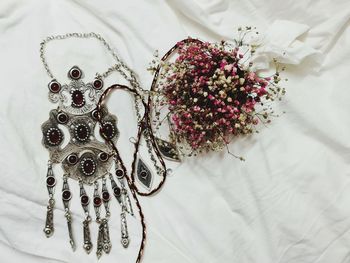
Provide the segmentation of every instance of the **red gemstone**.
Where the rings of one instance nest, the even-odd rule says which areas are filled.
[[[77,163],[78,159],[78,158],[76,154],[72,154],[68,156],[67,160],[69,164],[73,165]]]
[[[116,196],[120,196],[121,192],[120,188],[118,187],[114,187],[116,188],[113,188],[114,195]]]
[[[67,201],[71,199],[71,192],[68,190],[66,190],[62,192],[62,199],[65,201]]]
[[[68,117],[67,114],[63,113],[59,113],[57,116],[57,118],[58,122],[63,124],[67,122],[68,121]]]
[[[96,206],[100,206],[101,204],[101,198],[99,197],[94,197],[94,205]]]
[[[113,123],[107,123],[103,124],[101,131],[103,136],[108,139],[112,139],[113,138],[115,134],[115,130],[113,125],[111,124]]]
[[[87,126],[83,124],[79,124],[76,128],[75,132],[76,136],[79,141],[84,141],[88,139],[89,135],[89,130]]]
[[[83,205],[87,205],[89,202],[89,197],[85,195],[81,196],[81,204]]]
[[[102,193],[102,197],[105,202],[109,201],[110,197],[110,194],[106,191]]]
[[[51,177],[47,177],[46,182],[48,187],[49,186],[51,187],[55,185],[56,181],[54,177],[50,176]]]
[[[53,81],[49,83],[49,87],[50,91],[54,93],[58,93],[60,91],[61,87],[59,83],[55,81]]]
[[[75,107],[81,107],[85,105],[85,101],[84,96],[82,92],[78,90],[76,90],[72,93],[71,97],[72,95],[72,106]]]
[[[103,84],[102,80],[98,79],[96,79],[93,83],[94,88],[100,90],[102,88]]]
[[[82,167],[83,173],[86,175],[92,175],[95,171],[95,166],[96,168],[95,162],[91,159],[85,159],[83,162]]]
[[[74,79],[79,79],[81,76],[81,71],[77,68],[73,68],[70,72],[70,76]]]
[[[61,132],[56,128],[53,128],[48,131],[48,139],[50,144],[55,146],[59,144],[62,140]]]
[[[108,154],[104,152],[101,152],[99,155],[99,159],[104,162],[108,160]]]
[[[116,176],[120,178],[121,176],[122,178],[124,174],[123,170],[119,169],[117,169],[116,172]]]

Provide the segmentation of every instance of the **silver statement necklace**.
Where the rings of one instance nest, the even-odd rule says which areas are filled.
[[[48,37],[40,43],[40,58],[51,80],[48,85],[50,102],[58,104],[58,107],[50,111],[48,120],[42,124],[43,145],[49,152],[48,168],[46,182],[49,196],[44,233],[49,238],[54,232],[54,209],[55,203],[54,192],[57,181],[53,171],[53,165],[61,164],[63,172],[62,178],[63,182],[61,196],[63,202],[67,224],[70,244],[74,251],[77,245],[72,232],[72,215],[70,211],[69,204],[73,196],[69,186],[70,181],[78,181],[80,188],[79,198],[86,218],[83,222],[83,247],[88,254],[94,247],[91,238],[89,224],[95,219],[99,227],[96,245],[96,253],[99,258],[103,252],[109,254],[112,245],[109,233],[108,221],[111,215],[109,207],[112,194],[120,205],[121,231],[121,243],[124,248],[128,247],[129,239],[127,224],[127,214],[134,216],[131,195],[138,209],[143,230],[141,244],[136,262],[141,262],[146,236],[146,227],[141,207],[136,195],[148,196],[158,191],[165,181],[167,170],[162,156],[175,161],[179,160],[176,150],[167,142],[155,137],[152,128],[148,93],[142,89],[134,73],[117,55],[106,41],[98,33],[70,33]],[[100,41],[117,62],[101,74],[97,73],[94,79],[86,84],[83,80],[84,74],[80,67],[74,65],[68,72],[69,83],[65,84],[56,78],[48,66],[45,54],[45,48],[48,43],[55,40],[64,40],[70,38],[91,38]],[[109,112],[104,104],[105,99],[112,90],[125,90],[133,96],[138,126],[138,134],[134,141],[135,148],[130,176],[120,156],[116,143],[119,136],[118,121],[117,117]],[[129,82],[130,86],[116,84],[108,88],[104,88],[104,79],[113,72],[118,72]],[[153,169],[142,160],[140,151],[141,139],[145,142]],[[152,187],[154,177],[151,169],[160,176],[157,187]],[[93,195],[89,197],[85,190],[85,186],[94,186]],[[99,125],[99,131],[103,141],[97,139],[94,133],[96,125]],[[94,208],[95,216],[90,215],[89,204]],[[137,184],[143,186],[148,192],[139,191]],[[114,175],[110,172],[114,167]],[[64,133],[64,128],[68,133]],[[69,142],[64,145],[64,141]]]

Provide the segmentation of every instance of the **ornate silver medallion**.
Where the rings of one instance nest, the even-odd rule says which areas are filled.
[[[54,163],[62,163],[63,170],[70,178],[81,181],[86,184],[91,184],[104,175],[111,169],[112,161],[111,155],[112,151],[104,141],[99,141],[96,137],[96,129],[97,117],[96,104],[101,94],[103,82],[97,79],[92,83],[85,84],[80,78],[84,74],[76,65],[69,71],[69,75],[72,80],[70,84],[61,86],[57,81],[49,83],[49,98],[57,98],[53,102],[59,103],[59,108],[51,111],[49,118],[42,126],[43,140],[43,145],[49,150],[50,156],[50,160]],[[117,126],[117,118],[104,109],[102,119],[103,125],[99,132],[101,136],[114,141],[118,140],[119,132]],[[67,100],[66,90],[71,94],[71,98]],[[68,131],[65,134],[64,130]]]

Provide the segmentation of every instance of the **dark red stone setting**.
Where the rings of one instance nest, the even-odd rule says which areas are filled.
[[[114,195],[117,197],[119,197],[121,194],[121,189],[118,187],[114,187],[113,190]]]
[[[116,135],[116,130],[112,122],[105,122],[100,130],[100,133],[105,139],[110,140]]]
[[[58,113],[57,117],[57,121],[62,124],[64,124],[68,122],[69,118],[67,114],[62,112]]]
[[[68,190],[64,190],[62,193],[62,199],[65,201],[69,201],[71,198],[71,192]]]
[[[84,142],[88,141],[90,134],[90,129],[86,124],[80,123],[81,124],[77,124],[74,131],[75,135],[75,137],[78,141],[83,142]]]
[[[99,153],[98,157],[100,161],[105,162],[109,159],[109,155],[105,152],[100,152],[102,153]]]
[[[140,175],[142,178],[146,178],[148,174],[147,173],[146,171],[141,171]]]
[[[69,72],[69,77],[75,80],[80,79],[82,74],[81,70],[77,67],[73,67]]]
[[[81,170],[84,175],[89,176],[93,175],[94,174],[96,170],[96,166],[95,161],[91,158],[84,158],[81,162]]]
[[[69,163],[67,164],[74,165],[78,162],[78,156],[75,154],[71,154],[67,157],[67,161]]]
[[[96,109],[94,110],[93,110],[91,114],[94,119],[97,120],[98,120],[98,117],[99,113],[97,109]]]
[[[102,198],[104,202],[108,202],[110,200],[110,196],[109,192],[105,191],[103,192],[102,193]]]
[[[118,178],[122,178],[124,175],[124,171],[121,169],[117,169],[116,171],[116,175]]]
[[[93,203],[94,201],[94,206],[98,206],[97,207],[101,205],[102,201],[100,197],[96,196],[97,197],[94,197]]]
[[[93,86],[94,88],[98,90],[102,89],[103,85],[103,81],[100,79],[96,79],[95,81],[94,79]]]
[[[82,195],[80,199],[81,200],[81,204],[86,206],[87,205],[89,204],[89,197],[86,195]]]
[[[56,80],[52,80],[48,85],[49,89],[52,93],[57,93],[61,90],[61,86]]]
[[[48,178],[47,176],[46,183],[48,187],[52,187],[56,184],[56,180],[53,176],[49,176]]]
[[[54,127],[52,127],[48,129],[46,133],[46,137],[47,143],[51,146],[57,146],[61,144],[63,140],[63,135],[62,131],[58,128]]]
[[[72,102],[73,103],[71,103],[73,107],[77,107],[79,108],[85,105],[85,101],[84,94],[79,90],[74,90],[71,94]]]

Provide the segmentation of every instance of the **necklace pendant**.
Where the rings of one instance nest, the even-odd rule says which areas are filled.
[[[136,165],[137,167],[136,172],[136,176],[138,180],[141,184],[144,187],[148,190],[150,190],[152,186],[153,180],[153,175],[148,167],[143,160],[139,157],[137,157],[137,161]]]
[[[97,245],[97,256],[102,255],[102,251],[109,254],[111,247],[108,222],[107,218],[101,219],[101,206],[102,202],[109,218],[109,194],[104,176],[109,173],[113,163],[112,154],[113,150],[109,144],[105,143],[105,138],[115,143],[120,134],[117,125],[117,118],[104,108],[98,111],[96,106],[102,94],[104,83],[99,77],[88,83],[83,82],[84,74],[78,66],[74,66],[68,72],[69,84],[61,84],[57,80],[53,80],[48,84],[50,101],[58,104],[58,108],[50,111],[48,120],[41,125],[43,137],[42,142],[45,148],[49,151],[50,159],[46,180],[47,187],[49,195],[44,232],[48,238],[54,233],[53,215],[54,207],[54,190],[56,182],[51,165],[61,164],[64,174],[63,178],[62,199],[64,205],[70,245],[74,251],[76,246],[73,235],[72,228],[73,219],[69,207],[72,194],[68,185],[68,178],[78,182],[80,186],[80,201],[86,217],[83,223],[84,250],[89,254],[93,248],[89,225],[91,220],[88,208],[90,200],[84,189],[84,185],[95,185],[95,195],[91,198],[99,224],[99,237]],[[98,133],[96,127],[98,120],[101,120],[102,127]],[[98,189],[98,182],[102,178],[102,194]]]

